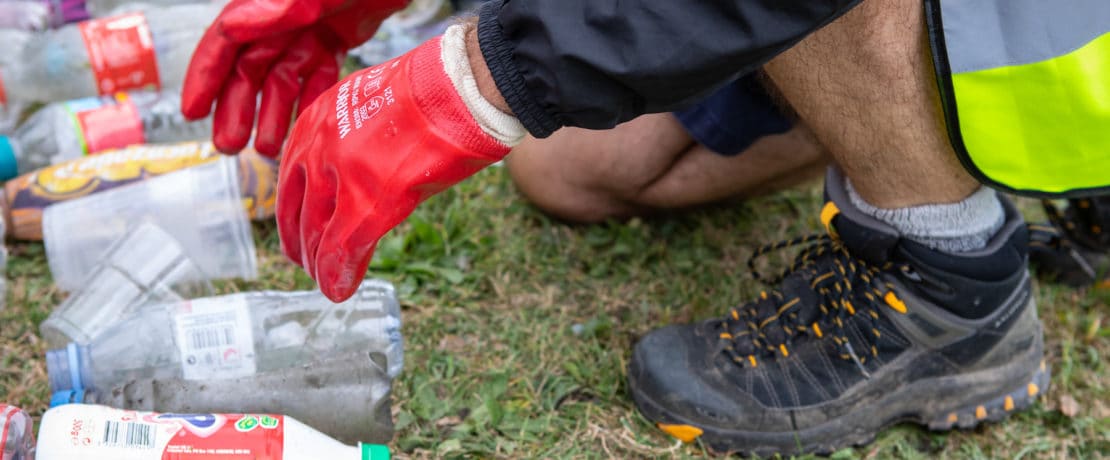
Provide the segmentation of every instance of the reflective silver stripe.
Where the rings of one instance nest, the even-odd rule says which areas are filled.
[[[1110,0],[941,0],[940,5],[947,51],[952,73],[961,73],[1043,61],[1069,53],[1110,31]]]

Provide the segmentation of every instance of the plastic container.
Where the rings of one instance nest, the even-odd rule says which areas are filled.
[[[132,314],[147,305],[177,302],[192,298],[207,296],[214,292],[202,271],[192,261],[173,237],[156,225],[143,222],[108,248],[102,260],[86,280],[83,287],[65,300],[40,327],[41,335],[50,349],[64,347],[70,342],[87,343],[122,318]]]
[[[356,350],[340,356],[328,358],[303,365],[258,373],[252,376],[228,379],[191,381],[179,379],[135,379],[105,390],[89,390],[84,393],[83,402],[135,410],[179,413],[238,412],[263,412],[277,410],[294,417],[343,442],[350,443],[359,441],[388,442],[394,433],[391,412],[391,380],[385,367],[387,358],[381,352]],[[71,395],[77,399],[83,395]]]
[[[48,28],[57,27],[65,23],[81,21],[89,18],[85,5],[85,0],[0,0],[0,28],[22,30],[42,30]],[[6,47],[13,44],[4,42]]]
[[[43,417],[40,430],[37,460],[269,460],[389,460],[389,449],[381,445],[363,444],[348,446],[336,441],[291,417],[271,414],[173,414],[141,413],[91,405],[68,405],[49,410]]]
[[[47,259],[57,286],[66,291],[79,290],[108,247],[143,221],[154,223],[174,236],[201,271],[213,279],[235,278],[252,279],[257,276],[256,250],[248,219],[240,198],[238,162],[234,157],[223,157],[216,161],[47,207],[43,213],[43,233]]]
[[[46,358],[50,383],[55,393],[82,389],[100,393],[142,379],[198,381],[207,384],[224,379],[252,378],[265,373],[317,363],[356,351],[373,357],[374,365],[384,370],[383,376],[392,380],[403,366],[403,349],[400,332],[400,311],[392,284],[379,280],[364,280],[354,298],[336,305],[317,291],[286,292],[268,291],[242,293],[147,307],[102,332],[88,345],[69,344],[66,348],[49,351]],[[63,393],[57,401],[66,403],[72,396]]]
[[[221,9],[220,5],[198,3],[148,9],[144,12],[86,21],[43,32],[25,32],[31,35],[20,50],[8,48],[7,52],[16,54],[11,63],[0,68],[0,78],[4,91],[0,96],[0,102],[54,102],[139,89],[180,88],[188,64],[199,39]]]
[[[429,39],[442,34],[454,22],[449,18],[453,11],[451,2],[444,0],[413,0],[406,8],[392,15],[383,22],[373,38],[350,52],[361,64],[368,67],[379,64],[404,54]]]
[[[34,460],[36,451],[35,441],[33,433],[33,421],[26,413],[17,407],[0,404],[0,460]]]
[[[72,160],[27,173],[4,184],[0,197],[0,213],[8,224],[7,238],[23,240],[42,240],[42,211],[50,205],[91,195],[172,172],[222,159],[209,141],[174,144],[162,144],[135,146]],[[251,219],[266,219],[273,216],[276,199],[277,164],[273,161],[249,149],[237,155],[241,201]]]
[[[48,104],[21,124],[12,136],[0,136],[0,180],[8,180],[20,174],[52,164],[108,150],[149,143],[167,143],[208,139],[211,134],[211,118],[188,123],[184,118],[180,108],[180,95],[178,90],[166,90],[160,92],[138,91],[111,96],[93,97]]]

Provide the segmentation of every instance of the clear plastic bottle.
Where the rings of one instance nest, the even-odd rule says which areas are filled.
[[[87,345],[71,344],[66,348],[47,352],[48,375],[53,391],[60,392],[83,389],[101,391],[141,379],[207,381],[248,377],[325,360],[355,350],[374,354],[390,380],[401,371],[403,354],[400,330],[400,310],[392,285],[382,280],[365,280],[353,298],[340,304],[332,303],[318,291],[286,292],[267,291],[242,293],[147,307],[100,333]],[[62,394],[58,402],[67,402],[71,396]]]
[[[88,13],[94,17],[104,17],[127,12],[138,11],[142,11],[154,7],[160,7],[178,5],[184,3],[210,3],[222,5],[227,3],[228,0],[85,0],[86,6]]]
[[[102,406],[74,404],[50,409],[43,417],[39,433],[38,460],[204,460],[217,459],[296,460],[388,460],[390,456],[387,446],[361,443],[357,446],[346,446],[290,416],[267,414],[161,414],[146,412],[139,413]]]
[[[180,142],[205,139],[211,135],[211,118],[190,122],[185,120],[180,109],[180,93],[176,90],[165,90],[160,92],[136,91],[108,96],[86,98],[48,104],[20,125],[12,136],[0,136],[0,181],[38,168],[102,151],[127,147],[131,145]]]
[[[32,419],[23,411],[17,407],[0,404],[0,460],[34,460],[36,451]]]
[[[137,89],[177,88],[183,82],[185,71],[199,39],[221,9],[219,4],[195,3],[148,9],[144,12],[87,21],[41,32],[24,32],[32,34],[20,50],[7,49],[19,57],[0,69],[0,80],[3,86],[0,102],[54,102]]]

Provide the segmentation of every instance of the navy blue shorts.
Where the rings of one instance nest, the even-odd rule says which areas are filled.
[[[777,107],[766,90],[753,74],[742,78],[722,88],[695,106],[673,113],[694,139],[718,154],[729,156],[736,155],[747,149],[758,139],[764,136],[783,133],[791,129],[794,122]]]

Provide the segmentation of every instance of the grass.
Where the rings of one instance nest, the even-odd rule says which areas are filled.
[[[395,419],[398,430],[392,446],[398,457],[565,458],[685,458],[711,455],[698,444],[682,445],[662,434],[637,413],[628,395],[624,372],[635,340],[655,327],[720,315],[726,308],[753,297],[763,288],[747,274],[746,259],[759,244],[815,231],[820,192],[815,186],[724,208],[701,210],[665,218],[590,226],[569,226],[550,219],[519,200],[502,170],[494,168],[426,203],[403,226],[382,241],[371,272],[394,282],[402,296],[406,350],[405,371],[395,384]],[[1040,405],[1001,424],[989,424],[970,431],[935,433],[907,424],[887,430],[870,446],[837,452],[832,458],[1100,458],[1110,454],[1110,377],[1105,358],[1110,355],[1109,297],[1041,284],[1037,296],[1046,326],[1047,358],[1054,371],[1053,384]],[[46,407],[48,391],[37,326],[64,296],[53,288],[41,244],[15,243],[8,269],[8,307],[0,313],[0,400],[25,407],[38,417]],[[259,281],[219,284],[223,292],[245,289],[310,289],[313,282],[281,256],[273,224],[256,224],[262,271]],[[1060,402],[1069,398],[1079,403],[1076,413],[1065,415]]]

